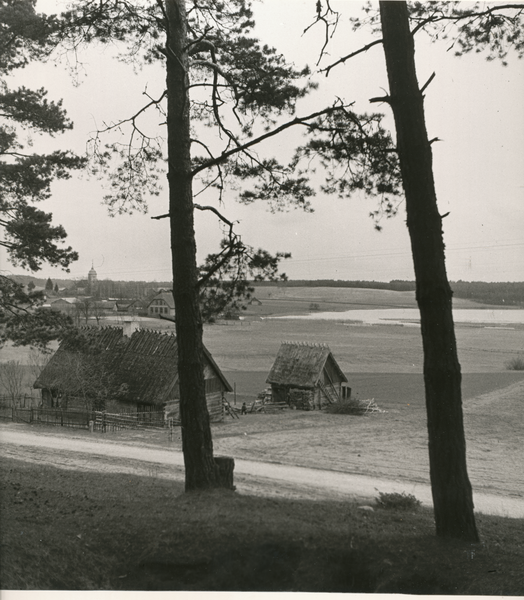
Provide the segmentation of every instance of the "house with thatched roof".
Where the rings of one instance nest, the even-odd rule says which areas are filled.
[[[96,328],[86,327],[81,329],[80,340],[64,340],[34,384],[34,388],[41,389],[43,406],[56,406],[105,410],[115,413],[132,411],[141,412],[164,410],[166,418],[179,418],[178,349],[174,334],[147,330],[128,331],[124,336],[124,329],[117,327]],[[211,420],[223,420],[223,395],[233,390],[209,352],[204,348],[204,368],[207,404]]]
[[[328,404],[349,398],[351,391],[346,377],[337,363],[328,346],[324,344],[313,344],[305,342],[284,342],[281,346],[266,381],[271,386],[273,402],[280,403],[287,402],[291,407],[309,410],[316,408],[320,409]]]

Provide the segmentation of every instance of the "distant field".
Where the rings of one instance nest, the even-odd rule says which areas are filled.
[[[341,368],[347,373],[422,373],[423,361],[421,337],[419,328],[390,325],[365,326],[351,325],[346,322],[326,321],[307,321],[282,319],[247,322],[238,322],[235,326],[213,325],[205,327],[204,342],[222,369],[226,371],[269,371],[280,346],[283,341],[301,341],[328,344]],[[483,327],[457,326],[456,331],[460,362],[464,373],[476,373],[504,371],[506,361],[524,351],[524,329],[487,329]]]
[[[324,311],[344,311],[354,309],[414,308],[417,306],[414,291],[400,292],[385,290],[364,289],[352,288],[314,287],[296,287],[265,286],[256,288],[253,296],[263,304],[252,303],[245,313],[247,317],[258,316],[302,314],[311,312],[311,304],[316,304],[315,310]],[[457,308],[480,308],[484,305],[467,300],[455,299],[453,304]]]
[[[301,341],[328,344],[340,366],[353,383],[356,374],[375,374],[366,384],[363,395],[377,396],[376,391],[370,386],[384,374],[421,374],[423,365],[420,328],[395,325],[381,325],[367,326],[356,323],[331,321],[272,320],[263,318],[265,313],[275,315],[309,313],[311,303],[319,304],[320,310],[348,310],[354,308],[412,307],[416,305],[413,292],[344,288],[289,288],[269,286],[255,289],[254,295],[262,304],[251,304],[246,314],[247,320],[204,326],[204,342],[221,368],[233,384],[236,380],[238,394],[252,395],[265,387],[265,378],[283,341]],[[505,362],[524,353],[524,328],[506,329],[490,329],[480,326],[457,324],[456,333],[462,370],[464,374],[506,372]],[[0,351],[0,362],[15,360],[28,365],[27,349],[6,344]],[[143,327],[173,329],[173,324],[163,320],[147,319],[140,322]],[[465,308],[483,306],[464,300],[457,300],[455,306]],[[108,320],[105,324],[118,325],[118,320]]]

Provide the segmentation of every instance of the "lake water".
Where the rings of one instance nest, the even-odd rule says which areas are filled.
[[[355,321],[370,325],[383,324],[409,325],[414,326],[419,325],[420,317],[418,309],[401,308],[397,309],[353,310],[338,312],[320,312],[307,315],[300,315],[276,317],[267,317],[274,319],[284,318],[289,319],[319,320]],[[524,309],[455,309],[453,313],[455,323],[485,324],[489,326],[502,327],[518,324],[524,324]]]

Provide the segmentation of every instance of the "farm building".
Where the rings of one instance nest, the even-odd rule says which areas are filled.
[[[165,417],[177,419],[179,415],[178,353],[175,335],[148,330],[137,330],[125,335],[123,328],[113,327],[100,328],[86,327],[81,329],[80,341],[69,340],[62,343],[34,384],[34,388],[41,389],[43,406],[106,410],[113,413],[130,411],[143,412],[164,410]],[[223,396],[232,389],[208,351],[204,347],[206,398],[211,421],[223,420]]]
[[[327,345],[323,344],[317,344],[285,342],[281,346],[266,381],[271,386],[273,403],[287,403],[292,407],[310,410],[315,408],[320,409],[324,406],[350,397],[351,389],[347,386],[348,380],[340,368]]]

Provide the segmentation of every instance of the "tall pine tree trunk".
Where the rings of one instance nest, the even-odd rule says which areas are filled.
[[[198,273],[197,268],[191,169],[190,110],[187,44],[187,20],[184,0],[165,0],[168,21],[166,51],[168,106],[168,161],[169,201],[176,329],[178,348],[178,366],[180,393],[180,413],[182,432],[182,442],[185,465],[185,491],[219,486],[219,471],[214,459],[209,414],[207,410],[204,379],[203,328],[197,292]]]
[[[423,97],[417,83],[414,54],[414,41],[409,28],[408,12],[406,2],[386,0],[379,2],[384,46],[390,90],[389,100],[394,114],[397,136],[397,146],[406,200],[407,220],[415,269],[417,302],[420,310],[424,358],[424,369],[431,482],[437,535],[477,542],[478,538],[473,509],[472,491],[467,472],[461,393],[461,371],[458,359],[452,311],[452,294],[446,272],[441,216],[438,212],[432,165],[432,153],[425,125]]]

